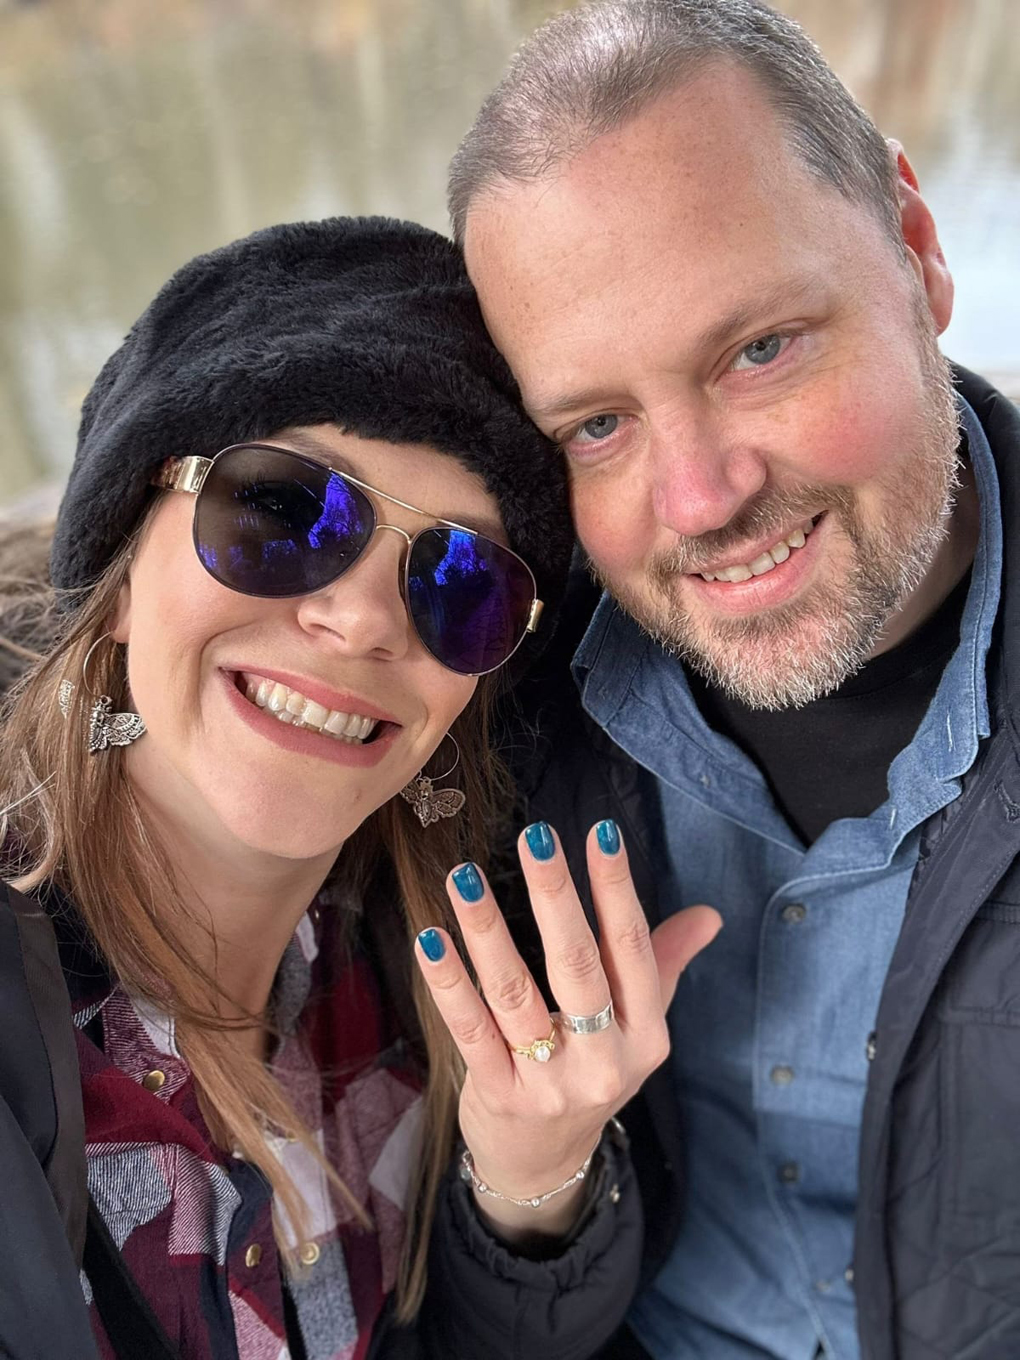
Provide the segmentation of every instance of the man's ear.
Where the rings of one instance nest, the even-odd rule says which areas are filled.
[[[924,287],[937,330],[940,335],[949,324],[953,307],[954,285],[939,243],[934,219],[919,191],[917,178],[901,144],[892,139],[887,139],[889,153],[896,170],[902,235],[911,265]]]

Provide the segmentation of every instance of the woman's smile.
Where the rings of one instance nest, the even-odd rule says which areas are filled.
[[[350,766],[375,766],[386,756],[404,727],[363,700],[337,697],[344,706],[326,705],[306,693],[316,687],[313,681],[301,681],[301,688],[286,684],[275,675],[247,669],[237,671],[220,670],[228,702],[249,728],[283,749]]]

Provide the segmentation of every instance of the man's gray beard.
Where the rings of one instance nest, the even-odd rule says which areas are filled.
[[[654,558],[648,573],[649,595],[640,599],[600,577],[602,584],[659,644],[694,668],[707,682],[749,707],[774,710],[800,707],[836,689],[863,665],[888,621],[920,584],[948,532],[957,480],[958,421],[948,365],[940,352],[923,294],[917,307],[922,366],[929,398],[915,455],[885,485],[883,522],[866,526],[858,514],[856,496],[849,487],[805,486],[755,502],[719,531],[680,541],[671,551]],[[700,621],[679,604],[674,586],[682,576],[717,558],[731,546],[776,531],[777,539],[792,523],[803,522],[821,504],[835,517],[854,548],[854,563],[844,581],[815,585],[802,599],[746,619]]]

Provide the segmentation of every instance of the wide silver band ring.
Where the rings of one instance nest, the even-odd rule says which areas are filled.
[[[553,1017],[556,1024],[573,1033],[587,1035],[597,1033],[609,1027],[614,1018],[614,1009],[612,999],[609,1004],[596,1014],[588,1016],[577,1016],[562,1012],[556,1012]]]

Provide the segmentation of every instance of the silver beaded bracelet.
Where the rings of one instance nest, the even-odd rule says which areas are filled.
[[[471,1152],[465,1147],[461,1157],[461,1177],[464,1182],[470,1183],[479,1195],[484,1195],[522,1207],[540,1208],[544,1203],[567,1190],[585,1179],[593,1159],[602,1141],[601,1133],[599,1139],[579,1169],[563,1183],[554,1189],[541,1195],[527,1198],[518,1198],[502,1194],[481,1180],[476,1173]]]

